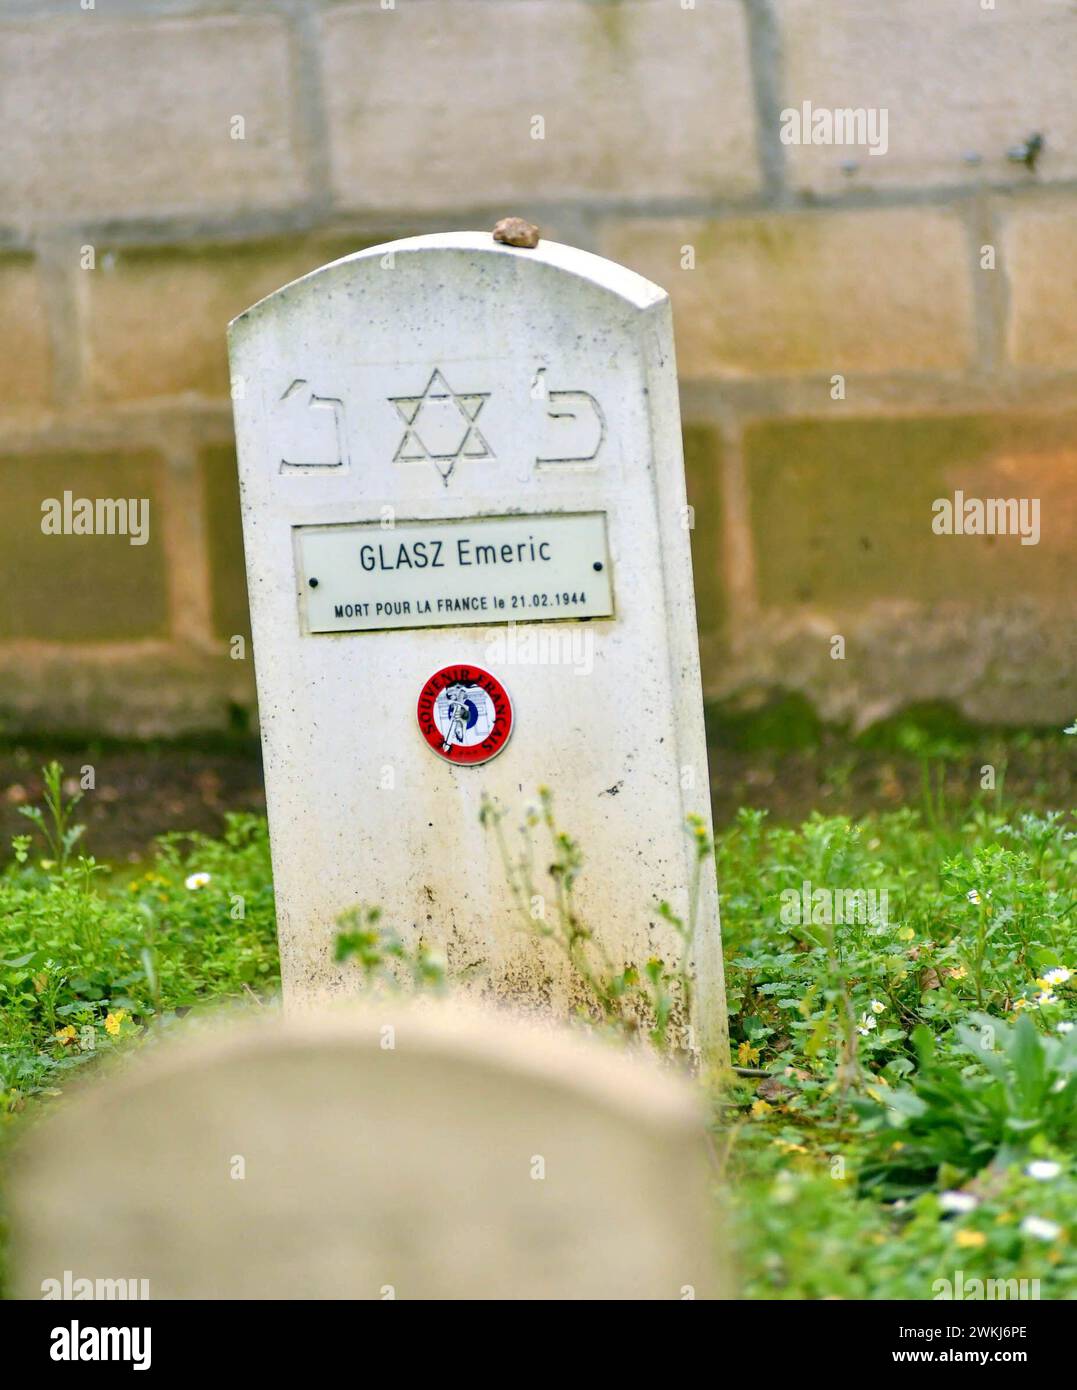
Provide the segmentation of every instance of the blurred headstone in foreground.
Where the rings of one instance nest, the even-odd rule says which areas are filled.
[[[714,1223],[700,1111],[687,1083],[596,1042],[493,1014],[389,1003],[314,1017],[230,1022],[156,1045],[64,1101],[26,1136],[15,1157],[10,1187],[15,1295],[36,1299],[76,1281],[147,1280],[149,1298],[675,1299],[716,1296]]]

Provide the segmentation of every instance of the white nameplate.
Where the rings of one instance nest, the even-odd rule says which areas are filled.
[[[293,527],[303,630],[308,634],[608,617],[614,613],[605,513],[593,512],[406,522],[386,529],[379,522]]]

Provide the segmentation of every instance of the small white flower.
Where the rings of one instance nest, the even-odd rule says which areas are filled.
[[[1025,1170],[1026,1175],[1041,1181],[1048,1181],[1058,1176],[1062,1170],[1060,1163],[1048,1160],[1034,1160],[1028,1164]]]
[[[1069,1020],[1062,1020],[1057,1025],[1057,1031],[1059,1034],[1066,1035],[1073,1031],[1074,1023]]]
[[[1045,990],[1036,995],[1034,1002],[1041,1007],[1054,1004],[1058,1002],[1058,996],[1052,992]]]
[[[875,1015],[882,1014],[885,1010],[885,1004],[881,1001],[877,999],[872,999],[870,1002],[870,1008]]]
[[[940,1194],[939,1203],[943,1211],[959,1214],[965,1214],[974,1210],[978,1204],[978,1200],[974,1195],[960,1191],[950,1190]]]
[[[868,1013],[863,1013],[856,1031],[862,1036],[866,1036],[877,1027],[876,1020],[874,1016]]]
[[[1036,1216],[1028,1216],[1021,1222],[1020,1231],[1024,1234],[1045,1241],[1054,1241],[1061,1233],[1062,1228],[1055,1222]]]
[[[198,890],[208,885],[211,881],[211,875],[206,872],[196,872],[187,877],[185,881],[185,887],[189,890]]]
[[[1051,987],[1064,984],[1072,978],[1072,972],[1068,969],[1064,967],[1058,967],[1048,971],[1041,977],[1044,984]]]

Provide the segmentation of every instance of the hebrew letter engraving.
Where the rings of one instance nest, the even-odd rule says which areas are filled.
[[[532,389],[532,397],[541,402],[545,409],[543,453],[536,455],[535,464],[539,469],[562,468],[572,469],[594,463],[606,437],[606,419],[597,398],[588,392],[580,390],[547,390],[545,384],[545,368],[539,368]]]
[[[274,425],[280,439],[281,455],[280,472],[311,472],[333,469],[347,470],[348,464],[343,402],[339,399],[315,395],[305,379],[295,379],[280,398]]]

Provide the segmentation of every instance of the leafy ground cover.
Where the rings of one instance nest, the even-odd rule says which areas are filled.
[[[1077,940],[1077,825],[1072,814],[1011,804],[998,794],[958,807],[940,801],[946,754],[933,751],[918,807],[850,817],[814,814],[798,826],[771,825],[764,811],[744,808],[712,846],[721,888],[734,1073],[712,1091],[714,1155],[745,1293],[760,1298],[1071,1297],[1077,1294],[1077,1164]],[[60,1093],[71,1076],[114,1049],[138,1045],[192,1010],[225,998],[272,999],[277,987],[271,876],[264,820],[232,812],[222,836],[167,834],[146,861],[114,870],[90,857],[58,768],[52,768],[0,868],[0,1145]],[[372,975],[400,948],[373,912],[345,925],[339,944]],[[586,873],[586,849],[566,840],[560,850],[573,873]],[[423,955],[412,975],[421,987],[440,979],[436,962]],[[663,977],[643,962],[636,990]]]
[[[859,821],[815,815],[796,829],[769,828],[762,813],[746,811],[717,844],[729,978],[733,1053],[743,1071],[766,1071],[766,1077],[741,1075],[718,1138],[733,1196],[730,1218],[738,1226],[746,1292],[757,1297],[917,1298],[987,1296],[986,1280],[1038,1280],[1041,1298],[1073,1297],[1077,1289],[1073,1220],[1077,1210],[1077,1046],[1073,915],[1077,842],[1072,815],[988,812],[981,807],[957,825],[927,827],[920,812],[903,810]],[[817,889],[875,892],[874,913],[837,923],[836,901]]]

